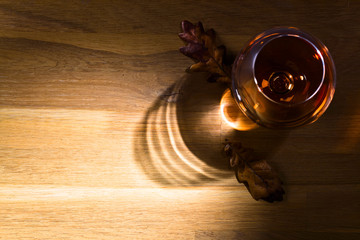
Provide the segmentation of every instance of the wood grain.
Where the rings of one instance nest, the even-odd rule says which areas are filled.
[[[285,239],[360,239],[360,208],[358,202],[360,195],[360,91],[358,53],[360,49],[360,4],[356,1],[314,1],[310,4],[302,1],[149,1],[14,1],[2,0],[0,4],[0,239]],[[296,26],[317,36],[328,46],[337,67],[337,83],[335,97],[328,111],[314,124],[298,129],[282,131],[257,128],[250,131],[234,131],[220,118],[219,105],[225,86],[207,83],[205,74],[188,74],[183,71],[192,63],[176,50],[183,44],[176,35],[180,30],[180,22],[185,19],[203,22],[204,26],[215,28],[221,42],[227,46],[230,54],[236,54],[253,35],[274,26]],[[253,200],[245,187],[237,183],[221,150],[225,139],[242,142],[244,146],[252,148],[280,172],[286,193],[284,201],[272,204]]]

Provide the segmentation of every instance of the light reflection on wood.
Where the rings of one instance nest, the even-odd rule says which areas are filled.
[[[238,107],[231,94],[231,93],[230,89],[227,89],[224,93],[220,103],[220,109],[221,115],[224,121],[230,126],[234,129],[241,131],[247,131],[258,127],[258,125],[244,115]]]

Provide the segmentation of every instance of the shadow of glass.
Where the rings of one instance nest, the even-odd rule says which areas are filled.
[[[229,168],[229,161],[223,153],[224,141],[242,142],[245,147],[253,148],[260,157],[267,158],[275,152],[277,148],[286,137],[286,132],[273,131],[268,129],[259,128],[252,131],[238,131],[225,127],[226,123],[221,119],[220,108],[220,101],[227,86],[216,83],[209,84],[206,80],[207,75],[202,73],[187,74],[176,82],[161,95],[156,100],[146,113],[136,132],[134,146],[135,157],[137,162],[151,180],[164,185],[200,185],[217,182],[222,182],[226,179],[236,182],[233,172]]]
[[[224,170],[229,168],[228,159],[226,159],[222,153],[223,152],[222,135],[221,128],[222,120],[220,114],[220,101],[223,93],[227,88],[226,84],[210,83],[206,82],[206,75],[200,74],[189,74],[181,87],[182,99],[177,104],[177,119],[182,137],[190,151],[207,164],[213,167]]]
[[[200,159],[212,166],[221,169],[228,169],[228,158],[219,162],[219,156],[222,156],[223,143],[228,142],[240,142],[244,147],[253,149],[257,157],[263,159],[270,159],[278,150],[281,145],[287,138],[289,130],[283,129],[270,129],[258,127],[244,131],[234,130],[225,122],[220,113],[220,102],[224,92],[227,88],[227,86],[214,83],[210,84],[202,79],[195,79],[197,76],[189,76],[182,86],[182,91],[183,95],[181,101],[178,102],[177,113],[178,121],[180,130],[185,143],[192,152]]]

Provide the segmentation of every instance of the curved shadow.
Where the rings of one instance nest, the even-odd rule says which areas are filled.
[[[228,180],[236,182],[233,172],[229,168],[229,160],[222,154],[225,139],[242,142],[244,146],[252,148],[263,157],[267,158],[276,151],[277,147],[288,134],[261,128],[254,131],[244,132],[233,130],[224,131],[224,122],[221,118],[220,111],[220,102],[223,92],[228,87],[216,83],[210,84],[205,80],[207,76],[202,73],[187,74],[176,82],[161,95],[156,100],[147,111],[135,134],[134,150],[136,161],[151,180],[164,185],[197,185]]]
[[[205,102],[209,101],[212,104],[201,101],[192,107],[198,110],[189,109],[183,105],[189,96],[185,87],[199,81],[203,81],[204,74],[187,74],[177,81],[160,96],[156,100],[146,113],[136,132],[134,147],[134,151],[137,161],[148,177],[152,180],[161,184],[168,185],[194,185],[208,183],[231,178],[233,173],[226,167],[228,166],[225,157],[220,154],[222,149],[219,137],[214,135],[207,135],[201,127],[194,131],[192,130],[197,126],[213,126],[206,117],[201,115],[210,107],[214,109],[219,106],[217,100],[210,100],[217,95],[212,92],[208,92],[205,98]],[[187,118],[191,122],[186,122],[181,114],[183,111],[192,113],[192,118]],[[218,148],[216,157],[211,154],[203,154],[212,150],[215,146]],[[191,139],[190,134],[197,141],[201,138],[205,139],[202,144],[196,144]],[[191,133],[186,131],[186,127],[191,127]],[[198,122],[198,118],[202,118],[203,125]]]
[[[220,114],[220,101],[223,93],[227,87],[225,84],[209,83],[205,80],[203,75],[203,79],[195,79],[197,78],[201,78],[201,75],[193,74],[187,77],[181,87],[181,91],[183,94],[181,101],[177,101],[177,109],[176,113],[180,131],[184,142],[192,153],[212,167],[225,170],[228,169],[228,161],[222,154],[223,149],[222,140],[222,133],[221,128],[222,120]]]

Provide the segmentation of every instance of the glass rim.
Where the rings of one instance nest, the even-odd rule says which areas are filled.
[[[302,125],[308,124],[317,120],[325,111],[329,106],[332,101],[335,92],[336,82],[336,70],[334,61],[327,47],[316,37],[295,27],[280,26],[271,28],[256,35],[249,40],[237,55],[237,56],[232,67],[231,78],[232,76],[231,90],[233,97],[239,108],[247,117],[251,119],[259,125],[270,128],[293,128]],[[297,38],[300,34],[302,40],[310,43],[315,52],[320,51],[322,72],[321,84],[314,88],[315,90],[311,95],[303,101],[289,104],[285,102],[274,101],[266,96],[264,92],[260,89],[255,76],[255,64],[260,51],[266,44],[261,45],[260,42],[269,37],[275,38],[288,35],[288,34],[295,35]],[[321,100],[318,108],[305,114],[291,120],[277,121],[265,121],[260,119],[257,113],[252,110],[246,95],[243,95],[248,91],[243,91],[241,85],[241,79],[239,79],[242,67],[239,67],[245,63],[252,70],[248,72],[247,77],[250,77],[252,83],[251,85],[255,84],[258,94],[255,95],[260,96],[270,103],[278,106],[287,108],[300,107],[305,104],[310,104],[322,90],[323,87],[326,92]],[[317,79],[321,79],[319,75]]]

